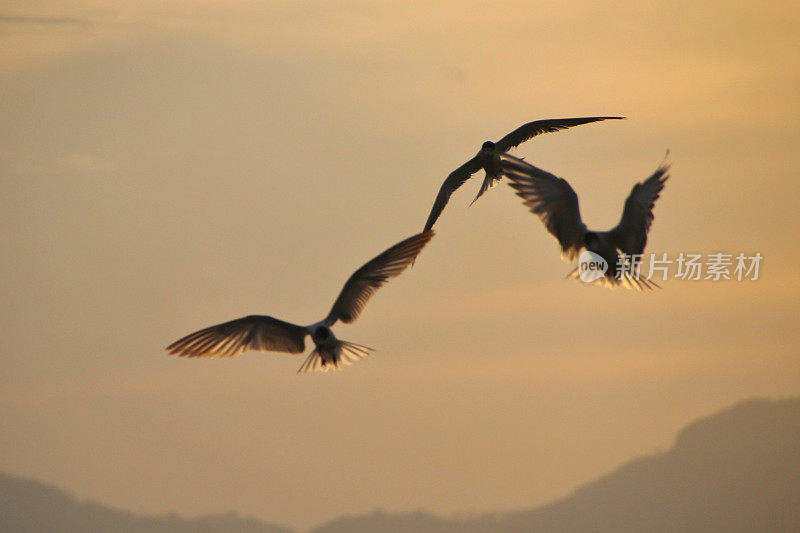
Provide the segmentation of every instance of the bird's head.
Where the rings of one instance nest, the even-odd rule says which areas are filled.
[[[321,325],[314,329],[312,337],[316,343],[323,343],[333,338],[333,334],[331,330],[327,326]]]
[[[495,149],[495,143],[491,141],[485,141],[481,147],[481,151],[488,152],[493,152]]]

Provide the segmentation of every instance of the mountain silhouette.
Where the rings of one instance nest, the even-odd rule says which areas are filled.
[[[92,502],[81,502],[63,490],[42,483],[0,473],[0,531],[7,533],[87,533],[91,532],[104,533],[283,533],[291,533],[291,528],[265,524],[252,518],[240,517],[232,513],[191,518],[182,518],[172,514],[161,516],[137,515]]]
[[[551,532],[800,532],[800,398],[787,399],[747,401],[695,422],[680,432],[670,451],[632,460],[613,472],[587,484],[561,500],[531,510],[486,514],[460,519],[439,517],[423,512],[393,514],[379,511],[366,515],[340,518],[312,529],[310,533],[432,533]],[[193,518],[136,515],[90,502],[81,502],[58,488],[0,473],[0,532],[96,532],[217,533],[288,533],[291,529],[231,514]]]
[[[753,400],[742,403],[691,424],[680,432],[673,447],[667,452],[632,460],[613,472],[580,488],[562,500],[532,510],[482,515],[460,520],[438,518],[424,513],[402,514],[377,513],[332,521],[315,529],[313,533],[365,533],[369,532],[418,533],[565,532],[800,532],[800,398],[780,400]]]

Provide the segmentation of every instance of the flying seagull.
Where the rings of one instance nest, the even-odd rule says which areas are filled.
[[[318,369],[325,372],[330,368],[338,369],[340,363],[349,364],[367,355],[372,348],[336,339],[330,328],[339,320],[349,324],[357,318],[373,293],[390,279],[401,274],[434,235],[434,231],[425,231],[402,241],[388,249],[355,271],[347,281],[329,313],[324,319],[308,326],[301,326],[279,320],[270,316],[252,315],[206,328],[181,338],[167,347],[170,354],[191,357],[233,357],[246,350],[282,352],[297,354],[305,352],[305,336],[310,335],[316,347],[299,368],[298,373],[305,373]]]
[[[542,220],[547,230],[556,238],[561,247],[563,259],[573,263],[584,249],[602,257],[608,268],[599,281],[611,287],[621,284],[639,289],[657,287],[654,282],[631,275],[630,269],[623,270],[624,265],[631,266],[623,254],[629,257],[642,254],[645,248],[649,229],[654,218],[653,208],[668,178],[669,165],[663,162],[652,175],[643,182],[635,184],[625,203],[622,217],[618,225],[609,231],[600,232],[589,230],[581,220],[577,195],[568,182],[515,157],[505,154],[502,163],[504,175],[510,179],[509,184],[523,200],[525,205]],[[567,277],[577,277],[577,268]]]
[[[428,230],[432,228],[446,205],[451,195],[475,173],[482,169],[485,171],[485,177],[480,189],[472,203],[476,201],[485,191],[493,186],[502,176],[499,155],[540,134],[553,132],[579,125],[610,119],[623,119],[624,117],[608,117],[592,117],[549,119],[530,122],[519,127],[496,142],[488,141],[484,142],[478,153],[471,159],[449,174],[443,183],[433,205],[424,229]]]

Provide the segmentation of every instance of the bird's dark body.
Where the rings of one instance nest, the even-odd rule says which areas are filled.
[[[167,347],[170,354],[186,357],[232,357],[247,350],[280,352],[296,354],[305,352],[305,337],[310,335],[316,347],[297,371],[302,373],[320,369],[340,368],[340,363],[349,364],[368,355],[373,348],[337,339],[330,328],[339,321],[350,323],[358,317],[372,294],[389,280],[401,274],[409,265],[434,235],[433,231],[425,231],[397,243],[369,261],[354,272],[346,282],[328,315],[320,321],[308,326],[297,325],[265,315],[250,315],[199,330],[176,341]]]
[[[316,348],[320,355],[320,366],[323,368],[330,364],[336,367],[340,361],[339,352],[339,344],[331,329],[324,325],[320,325],[315,327],[312,333],[312,339],[315,344]]]
[[[483,169],[485,174],[481,187],[472,202],[473,203],[502,178],[503,174],[502,164],[500,156],[520,144],[540,134],[553,132],[584,124],[612,119],[620,119],[624,117],[596,117],[566,118],[538,120],[524,124],[495,142],[486,140],[477,154],[469,160],[450,173],[441,186],[424,227],[425,231],[432,229],[453,192],[463,185],[473,174]]]
[[[619,285],[640,289],[658,287],[656,283],[640,277],[635,257],[641,255],[645,248],[649,229],[654,218],[653,208],[669,176],[666,158],[653,174],[641,183],[635,184],[625,202],[621,220],[616,227],[608,231],[599,232],[588,230],[581,219],[577,195],[567,181],[508,154],[502,154],[503,175],[509,178],[511,186],[529,209],[541,219],[547,229],[557,240],[561,248],[562,258],[570,262],[577,260],[582,250],[586,250],[603,258],[607,266],[604,277],[598,279],[611,287]],[[580,266],[571,272],[569,277],[577,277]]]
[[[610,240],[608,232],[594,232],[588,231],[584,237],[585,249],[602,257],[605,261],[608,267],[605,273],[605,277],[609,283],[613,285],[619,282],[618,273],[621,267],[619,254],[617,250],[614,246],[608,244]]]

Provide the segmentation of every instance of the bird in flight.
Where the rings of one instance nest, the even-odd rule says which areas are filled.
[[[643,182],[635,184],[625,202],[622,217],[618,225],[609,231],[600,232],[587,229],[580,216],[578,197],[568,182],[515,157],[505,154],[502,161],[503,173],[510,180],[509,184],[532,212],[538,216],[560,245],[563,259],[573,263],[584,249],[602,257],[608,267],[604,275],[597,280],[610,287],[621,284],[639,289],[658,287],[654,282],[631,274],[627,257],[641,255],[645,248],[649,229],[654,218],[653,208],[669,176],[666,158],[652,175]],[[577,267],[567,276],[577,278]]]
[[[300,367],[297,373],[304,373],[316,370],[326,371],[330,368],[339,369],[340,363],[349,364],[367,355],[372,348],[337,339],[330,328],[339,320],[349,324],[357,318],[373,293],[390,279],[402,273],[434,235],[434,231],[425,231],[399,242],[365,264],[350,276],[326,318],[308,326],[297,325],[264,315],[252,315],[206,328],[181,338],[167,347],[169,354],[190,357],[232,357],[248,350],[282,352],[297,354],[305,352],[305,337],[309,334],[316,347]]]
[[[475,156],[449,174],[441,186],[423,230],[432,229],[452,194],[475,173],[482,169],[485,171],[485,178],[472,204],[488,189],[492,187],[502,176],[501,165],[499,156],[507,151],[540,134],[553,132],[579,125],[610,119],[621,119],[625,117],[583,117],[575,118],[547,119],[530,122],[519,127],[496,142],[486,141]]]

